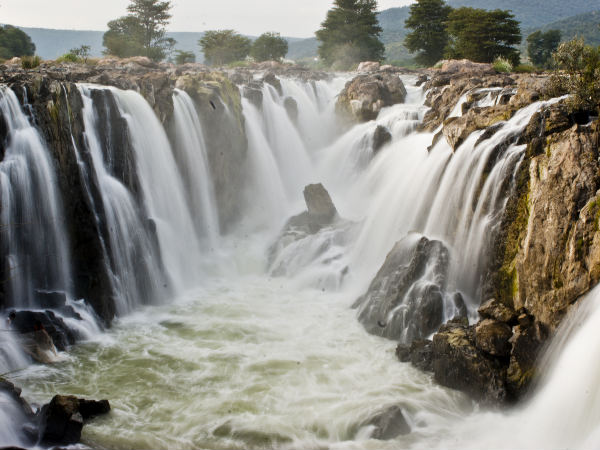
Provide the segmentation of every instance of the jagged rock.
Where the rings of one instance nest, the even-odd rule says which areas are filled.
[[[512,336],[512,330],[507,324],[490,319],[485,319],[478,323],[475,328],[475,343],[477,348],[493,356],[504,357],[508,356],[511,350],[511,346],[509,340]]]
[[[279,95],[283,95],[283,92],[280,80],[279,80],[273,72],[269,72],[263,77],[262,81],[265,83],[269,84],[274,87],[279,94]]]
[[[107,414],[110,410],[110,406],[107,400],[98,401],[82,399],[71,396],[55,395],[50,403],[43,406],[40,412],[39,441],[45,445],[71,445],[79,442],[84,421],[101,414]]]
[[[410,426],[405,418],[401,406],[394,405],[377,414],[363,423],[360,427],[370,426],[374,427],[371,433],[371,438],[379,440],[388,440],[393,439],[401,435],[405,435],[411,432]]]
[[[357,69],[357,72],[363,72],[365,73],[376,72],[380,70],[380,63],[375,61],[366,61],[360,63]]]
[[[385,73],[378,73],[367,75],[359,75],[347,83],[343,91],[339,94],[335,109],[341,114],[352,120],[362,122],[375,119],[383,107],[404,102],[407,93],[405,87],[397,74]]]
[[[24,311],[14,311],[9,314],[12,318],[10,323],[11,329],[17,330],[20,333],[33,337],[37,324],[42,325],[52,340],[57,349],[64,350],[70,345],[74,344],[76,340],[76,335],[66,324],[62,319],[54,314],[54,312],[48,310],[44,312],[22,310]]]
[[[488,319],[494,319],[494,320],[508,324],[514,324],[517,317],[516,313],[513,309],[509,308],[496,300],[497,299],[490,299],[479,307],[478,311],[481,317]]]
[[[433,349],[431,340],[415,340],[410,345],[404,344],[398,344],[396,351],[396,355],[401,362],[409,362],[418,369],[429,372],[433,371]]]
[[[392,136],[388,129],[384,126],[378,125],[375,130],[373,136],[373,153],[377,153],[381,148],[392,140]]]
[[[295,99],[291,97],[286,97],[284,100],[284,106],[289,117],[293,122],[296,122],[298,118],[299,111],[298,110],[298,105]]]
[[[455,150],[475,131],[493,126],[499,122],[508,120],[515,111],[502,107],[490,107],[484,108],[474,107],[461,117],[453,117],[445,121],[442,133],[451,147]]]
[[[303,192],[309,215],[315,220],[320,223],[327,224],[332,222],[336,218],[338,213],[329,194],[322,184],[319,183],[306,186]]]
[[[354,307],[359,307],[358,318],[369,333],[409,343],[416,339],[426,338],[441,325],[443,319],[444,299],[443,299],[449,255],[447,248],[439,241],[430,240],[425,237],[415,240],[412,235],[395,244],[394,248],[388,254],[384,263],[371,283],[366,293],[355,302]],[[424,279],[425,275],[431,278]]]
[[[505,401],[507,397],[505,382],[505,375],[506,369],[496,360],[483,354],[476,346],[473,339],[473,329],[460,324],[450,323],[441,327],[438,333],[433,336],[433,349],[432,364],[435,380],[442,385],[465,392],[477,400],[492,404]]]
[[[428,81],[428,76],[425,74],[423,74],[418,77],[416,82],[415,85],[416,86],[418,87],[422,85]]]
[[[455,74],[455,73],[468,74],[472,76],[480,76],[486,74],[491,74],[495,72],[491,64],[473,62],[466,59],[461,60],[446,60],[442,61],[441,72],[443,72]]]
[[[453,296],[453,301],[456,311],[456,316],[454,317],[463,318],[467,318],[468,314],[468,310],[463,297],[461,293],[460,292],[456,292]]]
[[[34,413],[31,407],[27,401],[21,396],[22,390],[9,381],[3,378],[0,378],[0,391],[6,394],[18,405],[20,409],[23,414],[23,416],[30,419],[34,417]]]

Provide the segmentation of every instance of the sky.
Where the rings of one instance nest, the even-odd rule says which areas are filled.
[[[168,31],[201,31],[216,29],[232,28],[241,33],[251,35],[259,35],[266,31],[274,31],[290,37],[311,37],[324,19],[327,11],[333,5],[333,0],[171,0],[173,5],[171,23]],[[125,14],[129,0],[0,0],[0,23],[29,27],[87,30],[105,30],[107,22]],[[412,0],[379,0],[379,10],[411,4]]]

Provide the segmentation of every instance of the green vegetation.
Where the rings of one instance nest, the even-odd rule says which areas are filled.
[[[510,61],[504,58],[500,57],[499,57],[494,60],[493,65],[494,70],[501,73],[509,73],[513,71],[513,66]]]
[[[318,52],[321,59],[328,65],[336,69],[347,69],[361,61],[383,61],[385,48],[379,37],[382,31],[376,14],[377,2],[373,0],[335,0],[333,8],[328,11],[325,21],[321,24],[321,28],[316,33],[317,38],[320,42]]]
[[[87,63],[89,58],[90,52],[91,47],[87,45],[83,45],[72,49],[67,53],[59,57],[56,61],[59,62],[82,63]]]
[[[5,59],[10,59],[14,57],[33,56],[35,52],[36,48],[29,35],[17,28],[10,25],[3,26],[0,26],[0,58]]]
[[[539,67],[546,68],[550,67],[552,60],[552,54],[557,49],[561,39],[561,34],[560,30],[548,30],[547,32],[537,31],[531,34],[527,38],[529,58],[533,64]]]
[[[204,36],[198,42],[204,54],[207,63],[212,65],[219,66],[243,60],[249,55],[251,47],[251,40],[237,33],[233,30],[213,30],[206,32]]]
[[[131,2],[127,9],[129,13],[128,15],[112,21],[108,23],[109,30],[104,34],[103,44],[106,48],[105,54],[122,57],[145,56],[155,61],[161,61],[170,53],[175,44],[175,40],[166,36],[166,27],[171,17],[169,12],[172,6],[170,1],[148,0],[130,0]]]
[[[180,65],[186,64],[189,63],[195,63],[196,61],[196,57],[194,53],[192,52],[185,51],[181,50],[177,50],[173,53],[175,53],[174,60],[175,64]]]
[[[411,52],[415,52],[420,51],[414,59],[419,63],[428,66],[430,66],[442,59],[444,50],[448,42],[449,36],[446,28],[446,24],[449,14],[453,9],[445,4],[444,0],[416,0],[418,2],[410,6],[410,15],[405,23],[406,27],[414,30],[407,35],[404,42],[407,49]]]
[[[450,12],[447,24],[447,29],[451,39],[446,49],[446,56],[452,58],[466,58],[472,61],[490,63],[497,57],[507,58],[513,65],[519,64],[519,53],[514,46],[521,42],[521,37],[519,24],[510,11],[500,10],[487,11],[482,9],[466,8],[460,8]]]
[[[532,73],[536,70],[534,66],[527,64],[519,64],[518,66],[514,67],[513,71],[517,73]]]
[[[21,57],[21,65],[23,69],[32,69],[38,67],[41,63],[41,58],[38,56],[33,56],[27,55],[29,56],[25,56]]]
[[[286,56],[288,49],[288,42],[277,33],[269,33],[271,32],[263,34],[257,39],[253,43],[249,54],[257,61],[266,61],[270,60],[279,61]]]
[[[551,78],[550,83],[549,94],[553,96],[564,94],[571,94],[568,100],[569,109],[573,112],[579,111],[598,112],[600,104],[600,47],[587,46],[583,39],[579,38],[560,44],[553,56],[557,69]]]
[[[563,41],[568,41],[578,37],[583,38],[590,45],[600,45],[600,4],[597,4],[597,10],[569,17],[540,27],[538,31],[546,32],[553,29],[561,32]],[[528,29],[528,34],[538,30],[534,29]]]

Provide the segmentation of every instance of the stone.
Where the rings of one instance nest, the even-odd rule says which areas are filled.
[[[397,405],[394,405],[379,413],[364,422],[361,426],[369,426],[373,427],[371,434],[371,439],[384,440],[390,440],[402,435],[410,434],[411,430],[410,426],[406,420],[401,407]]]
[[[85,421],[99,415],[103,415],[109,413],[111,409],[110,404],[108,400],[99,400],[101,401],[83,399],[79,399],[79,411]]]
[[[514,327],[514,333],[510,340],[512,347],[510,357],[510,361],[507,372],[507,387],[511,395],[515,398],[521,398],[527,393],[532,382],[535,378],[537,369],[536,364],[541,351],[548,337],[547,329],[540,323],[535,321],[530,315],[523,314],[528,318],[523,320],[523,324]]]
[[[428,77],[426,74],[423,74],[419,75],[415,84],[415,86],[419,87],[428,81]]]
[[[396,355],[401,362],[410,362],[415,367],[421,370],[430,372],[433,371],[432,360],[433,362],[433,355],[432,340],[415,340],[410,345],[404,344],[398,344],[396,351]]]
[[[452,73],[470,74],[471,75],[475,74],[479,75],[488,73],[489,74],[494,72],[493,68],[491,64],[481,63],[476,63],[466,59],[460,60],[446,60],[442,61],[441,72]]]
[[[296,123],[298,118],[299,111],[298,110],[298,105],[295,99],[289,96],[284,99],[284,107],[288,115],[288,116],[292,122]]]
[[[372,145],[373,153],[377,153],[380,149],[392,140],[392,136],[389,130],[385,127],[379,124],[375,129],[373,136],[373,143]]]
[[[261,89],[247,86],[244,86],[243,91],[243,97],[248,99],[256,108],[261,109],[263,101],[263,93]]]
[[[517,313],[512,309],[492,298],[488,300],[479,307],[478,312],[480,316],[487,319],[491,319],[508,324],[512,324],[514,325],[517,318]]]
[[[511,349],[511,345],[509,341],[512,336],[512,330],[507,324],[490,319],[485,319],[478,323],[475,328],[475,343],[477,348],[493,356],[504,357],[509,356]]]
[[[443,320],[444,294],[449,256],[448,250],[442,242],[412,235],[396,243],[365,293],[355,301],[354,307],[358,308],[358,318],[368,332],[380,336],[409,343],[416,339],[423,339],[438,329]]]
[[[65,306],[67,300],[66,293],[61,291],[36,290],[36,297],[39,305],[45,308],[57,309]]]
[[[455,318],[467,318],[468,316],[468,310],[463,297],[461,293],[460,292],[456,292],[452,297],[456,312]]]
[[[51,338],[52,341],[58,350],[64,350],[70,345],[74,344],[77,338],[75,332],[68,327],[61,317],[55,316],[54,312],[48,310],[43,312],[37,311],[30,311],[25,310],[21,311],[14,311],[14,318],[11,320],[10,327],[18,332],[32,337],[36,329],[36,324],[41,325]]]
[[[357,69],[357,72],[366,72],[364,73],[376,72],[380,70],[380,63],[375,61],[366,61],[360,63]]]
[[[389,73],[376,73],[372,74],[359,75],[347,83],[343,91],[339,94],[336,106],[336,111],[343,116],[350,120],[354,121],[363,122],[375,119],[383,107],[390,106],[399,103],[403,103],[407,95],[405,87],[397,74]]]
[[[337,217],[338,213],[329,194],[322,184],[319,183],[306,186],[303,192],[309,215],[317,221],[323,223],[330,223]]]
[[[279,95],[283,95],[283,92],[280,80],[277,77],[273,72],[267,72],[269,73],[265,74],[262,80],[263,82],[272,86],[275,88]]]

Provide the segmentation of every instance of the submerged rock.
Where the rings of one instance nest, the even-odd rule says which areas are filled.
[[[363,423],[361,427],[369,426],[372,427],[371,438],[379,440],[388,440],[393,439],[401,435],[405,435],[411,432],[410,426],[405,418],[401,407],[397,405],[394,405],[375,415]]]
[[[377,153],[381,148],[392,140],[392,136],[389,130],[385,126],[378,125],[375,130],[373,136],[373,146],[372,144],[373,153]]]
[[[366,293],[355,302],[354,306],[359,308],[358,315],[359,320],[369,333],[409,343],[415,339],[422,339],[435,332],[444,320],[444,295],[449,257],[449,252],[442,242],[422,237],[415,240],[414,236],[409,236],[396,244],[387,256],[384,263],[371,283]]]

